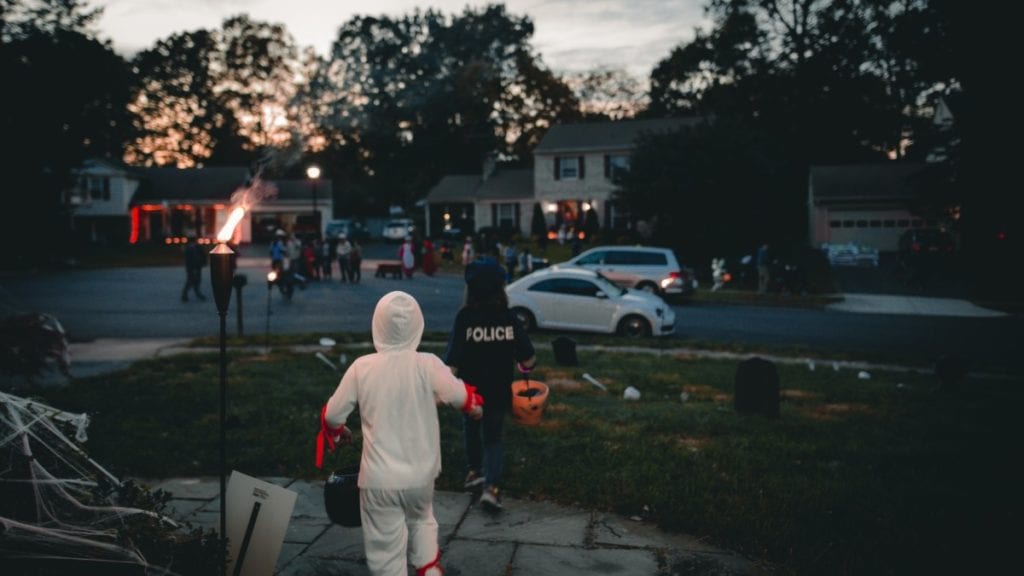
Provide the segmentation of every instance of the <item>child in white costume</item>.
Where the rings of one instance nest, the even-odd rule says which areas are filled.
[[[458,407],[475,418],[482,415],[482,400],[473,387],[455,377],[450,369],[434,354],[417,352],[424,325],[422,313],[415,299],[402,291],[393,291],[382,297],[376,307],[372,322],[372,333],[376,352],[356,359],[348,369],[321,413],[321,442],[333,449],[334,443],[351,441],[351,432],[343,425],[358,404],[360,413],[363,442],[359,478],[362,529],[368,566],[375,576],[406,576],[407,561],[417,568],[417,575],[443,575],[439,562],[438,530],[432,507],[434,481],[441,471],[440,439],[437,404],[442,403]],[[323,454],[318,451],[318,467]]]

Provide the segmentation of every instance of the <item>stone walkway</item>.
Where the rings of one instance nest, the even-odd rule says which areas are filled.
[[[505,510],[494,516],[475,505],[475,496],[469,493],[437,492],[435,496],[435,515],[438,521],[443,565],[448,576],[582,576],[586,575],[657,576],[701,574],[711,576],[757,575],[771,573],[763,565],[735,553],[715,548],[689,536],[668,534],[645,522],[547,503],[505,498]],[[263,479],[299,494],[274,574],[281,576],[370,576],[364,557],[361,529],[332,525],[323,507],[322,484],[284,478]],[[219,478],[141,480],[142,484],[171,493],[168,512],[172,517],[206,529],[219,527]]]

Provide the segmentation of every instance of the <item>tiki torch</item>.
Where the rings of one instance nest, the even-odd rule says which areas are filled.
[[[220,516],[221,560],[224,574],[227,570],[226,555],[227,547],[226,524],[226,397],[227,360],[226,353],[226,317],[232,290],[232,260],[234,253],[226,243],[233,237],[235,227],[245,214],[245,208],[236,207],[217,236],[218,244],[210,253],[210,261],[212,289],[220,320],[220,334],[219,338],[220,352],[220,409],[219,413],[220,431]]]

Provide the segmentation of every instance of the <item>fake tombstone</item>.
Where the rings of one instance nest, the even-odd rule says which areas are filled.
[[[578,365],[576,353],[576,343],[573,339],[563,336],[559,336],[552,341],[552,347],[555,358],[557,364],[563,366],[574,366]]]
[[[740,363],[737,368],[734,386],[734,407],[737,413],[744,415],[760,415],[771,418],[779,418],[779,405],[780,399],[778,374],[774,363],[759,357],[753,357]]]

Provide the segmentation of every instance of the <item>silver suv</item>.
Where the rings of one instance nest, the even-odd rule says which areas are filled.
[[[588,250],[558,266],[579,267],[599,272],[614,283],[623,287],[641,290],[665,296],[689,297],[696,288],[696,281],[692,270],[681,266],[672,250],[667,248],[640,246],[599,246]]]

